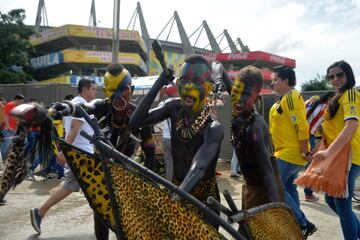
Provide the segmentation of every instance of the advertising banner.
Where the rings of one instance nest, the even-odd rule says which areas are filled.
[[[203,56],[210,62],[215,61],[226,62],[230,61],[234,62],[239,61],[262,61],[272,63],[275,65],[285,65],[294,68],[296,67],[296,61],[293,59],[288,58],[260,51],[256,51],[252,52],[248,52],[226,53],[216,53],[204,54]]]
[[[33,68],[35,69],[39,69],[49,67],[55,65],[59,65],[57,64],[63,63],[63,53],[61,52],[56,52],[58,53],[53,53],[46,55],[30,59],[30,63]]]
[[[84,37],[90,38],[111,39],[113,38],[113,33],[112,29],[108,28],[93,27],[89,26],[72,25],[68,25],[68,28],[69,36]],[[125,41],[134,41],[138,43],[143,50],[145,53],[146,51],[145,45],[144,41],[140,35],[139,32],[135,31],[127,30],[120,30],[119,33],[119,39]]]
[[[110,64],[112,59],[112,53],[110,52],[91,51],[79,50],[73,50],[69,49],[63,51],[64,57],[64,62],[85,63],[97,63]],[[146,65],[139,55],[135,53],[119,53],[119,62],[124,65],[135,65],[139,66],[142,71],[146,72]]]
[[[51,28],[43,31],[38,34],[31,37],[30,38],[30,43],[34,46],[38,45],[42,43],[51,41],[68,35],[68,25],[66,25],[59,27],[55,28]]]
[[[41,32],[40,34],[32,36],[30,39],[30,43],[34,46],[47,42],[67,36],[78,37],[90,38],[105,39],[112,39],[113,33],[112,29],[108,28],[92,27],[88,26],[72,25],[65,25],[63,26],[54,28],[50,28]],[[133,41],[137,43],[144,52],[146,52],[146,47],[144,41],[138,31],[124,30],[119,30],[119,37],[120,41]]]

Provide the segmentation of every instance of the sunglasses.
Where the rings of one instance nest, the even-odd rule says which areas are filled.
[[[345,76],[346,75],[345,72],[338,72],[340,73],[336,73],[335,75],[328,75],[327,78],[328,80],[332,80],[335,79],[335,76],[338,78],[341,78]]]

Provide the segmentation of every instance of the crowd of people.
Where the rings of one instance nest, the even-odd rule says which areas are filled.
[[[301,209],[297,186],[294,182],[300,173],[314,161],[325,161],[335,154],[347,144],[351,144],[351,150],[347,180],[348,197],[340,198],[325,193],[325,201],[339,217],[345,240],[358,239],[360,235],[360,223],[353,211],[351,201],[356,179],[360,174],[360,136],[358,131],[359,109],[359,92],[354,89],[355,79],[351,66],[344,61],[338,61],[328,67],[326,77],[335,90],[320,96],[314,96],[305,102],[300,92],[296,88],[296,75],[294,69],[284,66],[278,66],[273,69],[275,75],[272,84],[278,98],[269,111],[269,126],[254,107],[260,99],[260,92],[264,81],[261,71],[253,66],[248,66],[240,70],[234,81],[230,80],[221,64],[216,62],[211,65],[201,56],[196,55],[186,58],[181,66],[175,83],[174,72],[170,69],[162,73],[138,106],[131,103],[130,97],[133,91],[130,73],[121,64],[110,64],[105,75],[105,94],[107,98],[96,103],[99,108],[93,114],[99,119],[104,118],[103,124],[110,129],[109,139],[116,149],[129,157],[133,156],[137,144],[132,135],[141,137],[141,148],[145,155],[145,167],[153,170],[155,165],[155,146],[152,136],[152,125],[163,121],[163,143],[166,178],[204,203],[209,196],[221,201],[216,179],[216,166],[224,133],[224,128],[215,109],[226,104],[231,104],[231,142],[234,147],[231,177],[237,178],[243,175],[244,183],[242,191],[242,211],[273,202],[285,202],[290,208],[305,239],[317,231],[316,223],[309,220]],[[40,234],[42,218],[51,207],[80,188],[72,172],[67,165],[64,155],[61,151],[52,155],[52,160],[43,171],[44,176],[54,170],[63,181],[62,185],[41,205],[30,210],[31,221],[35,230]],[[10,114],[11,110],[25,102],[25,97],[18,93],[11,102],[0,101],[0,119],[2,123],[1,164],[5,163],[12,140],[15,136],[17,124],[16,119]],[[90,142],[79,134],[82,129],[91,134],[92,130],[83,118],[64,117],[61,122],[65,131],[64,141],[93,154],[94,148]],[[34,126],[28,131],[25,152],[25,157],[29,158],[28,176],[33,177],[34,172],[41,160],[41,154],[37,154],[33,149],[39,135],[39,126]],[[72,103],[87,103],[96,98],[96,87],[94,81],[83,79],[78,82],[78,96],[72,99]],[[96,239],[108,239],[108,229],[94,213]],[[156,96],[164,90],[168,98],[155,108],[151,108]],[[320,200],[309,188],[305,188],[305,200],[311,202]],[[227,92],[231,97],[231,103],[225,103],[222,96],[223,92]],[[319,139],[323,139],[327,149],[318,150]],[[216,228],[219,226],[204,214],[204,219]],[[6,200],[0,197],[0,204],[6,204]],[[219,210],[210,206],[218,215]],[[174,196],[177,200],[181,201],[181,196]]]

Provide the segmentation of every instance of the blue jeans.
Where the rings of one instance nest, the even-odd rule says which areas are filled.
[[[236,175],[239,171],[240,173],[240,168],[237,156],[236,155],[235,150],[233,150],[233,153],[231,161],[231,173],[232,175]]]
[[[310,133],[309,140],[311,150],[313,150],[316,144],[316,139],[315,135],[311,134]],[[304,188],[305,197],[306,196],[311,196],[313,195],[313,191],[309,188]],[[311,164],[309,163],[307,163],[305,167],[305,169]]]
[[[60,165],[56,162],[56,158],[55,154],[52,154],[51,158],[50,158],[47,166],[44,170],[43,168],[43,174],[44,176],[51,172],[53,172],[57,173],[59,178],[64,176],[64,167]],[[30,168],[33,172],[41,162],[41,160],[39,156],[33,161],[33,162],[29,168],[29,170]]]
[[[1,150],[2,157],[3,161],[6,161],[7,156],[11,146],[13,140],[12,136],[13,137],[15,136],[15,132],[7,129],[4,129],[3,132],[4,142],[2,143]]]
[[[349,196],[346,198],[337,198],[331,197],[325,194],[325,201],[334,212],[339,216],[342,229],[345,240],[349,240],[358,239],[360,236],[360,223],[352,209],[352,197],[354,190],[355,182],[356,178],[360,175],[360,166],[358,165],[352,164],[349,174],[348,179],[348,186]]]
[[[303,227],[307,226],[308,221],[303,213],[300,208],[299,196],[298,195],[297,186],[293,183],[296,178],[297,178],[298,174],[299,171],[304,169],[304,167],[299,165],[293,164],[277,158],[277,160],[278,168],[281,179],[284,186],[284,196],[285,202],[289,205],[293,212],[299,224]]]

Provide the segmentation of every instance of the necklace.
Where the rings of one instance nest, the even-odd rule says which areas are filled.
[[[202,111],[192,124],[190,126],[186,126],[184,121],[184,117],[180,117],[178,121],[176,122],[175,127],[176,130],[178,134],[183,140],[188,141],[192,139],[206,124],[210,118],[211,114],[213,111],[212,106],[213,108],[213,102],[211,99],[207,99],[207,103]]]
[[[233,116],[231,127],[232,136],[231,143],[235,149],[236,150],[240,150],[242,144],[242,140],[244,140],[247,127],[253,122],[254,116],[254,112],[253,112],[245,119],[234,117]]]

